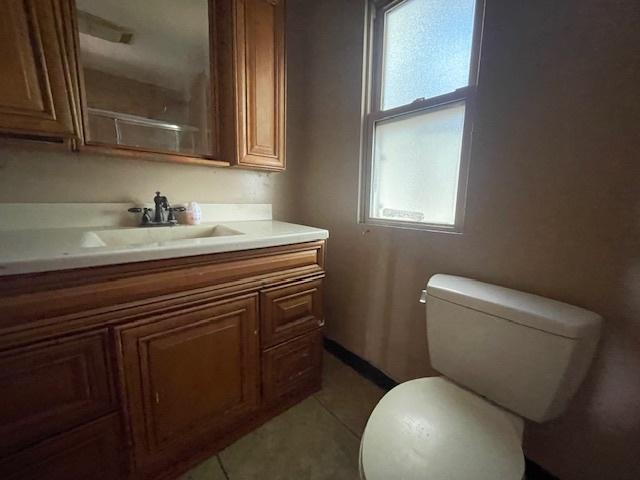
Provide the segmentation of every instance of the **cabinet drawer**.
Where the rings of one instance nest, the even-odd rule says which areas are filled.
[[[267,348],[317,328],[323,324],[322,305],[322,279],[315,279],[296,283],[291,285],[264,290],[261,294],[261,312],[262,328],[261,335],[263,348]]]
[[[271,403],[284,396],[315,388],[320,388],[321,380],[322,350],[322,330],[318,330],[265,351],[263,355],[263,394],[265,403]]]
[[[80,336],[61,342],[49,342],[0,353],[0,389],[2,393],[0,413],[0,451],[7,454],[52,435],[65,431],[108,412],[114,405],[107,358],[107,335],[105,330],[91,335]]]
[[[0,462],[0,477],[6,480],[119,480],[125,478],[121,432],[118,415],[114,414],[38,444]]]

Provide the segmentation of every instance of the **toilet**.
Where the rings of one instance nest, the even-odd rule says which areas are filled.
[[[598,343],[602,321],[599,315],[584,309],[541,297],[457,276],[438,274],[430,279],[421,301],[426,301],[428,347],[431,364],[442,376],[417,379],[400,384],[382,398],[368,420],[360,445],[360,475],[363,480],[519,480],[524,478],[524,459],[522,444],[524,421],[545,422],[561,414],[585,377]]]

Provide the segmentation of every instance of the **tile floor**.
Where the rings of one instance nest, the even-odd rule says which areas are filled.
[[[330,354],[325,352],[322,390],[273,419],[182,476],[180,480],[358,480],[358,455],[360,438],[370,413],[385,392]]]

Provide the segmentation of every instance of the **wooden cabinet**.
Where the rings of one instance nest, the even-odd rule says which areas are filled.
[[[122,343],[122,360],[137,466],[143,470],[158,470],[173,463],[189,450],[197,448],[239,421],[257,408],[259,388],[257,306],[256,296],[210,304],[191,309],[187,306],[178,312],[144,320],[141,325],[136,324],[117,329]]]
[[[72,431],[45,441],[13,456],[0,461],[0,477],[4,480],[121,480],[127,476],[118,415],[110,415]]]
[[[303,244],[84,269],[0,277],[0,478],[105,479],[139,479],[174,478],[290,406],[320,388],[322,349],[322,284],[324,276],[324,241]]]
[[[239,166],[281,170],[285,168],[286,79],[285,58],[285,0],[217,0],[217,10],[220,57],[219,67],[221,96],[222,127],[223,150],[226,157]],[[224,99],[233,100],[225,104]],[[234,21],[229,24],[229,17]]]
[[[40,1],[34,0],[0,0],[0,7],[0,104],[0,132],[32,136],[55,137],[71,137],[77,134],[74,113],[74,89],[73,72],[69,60],[67,44],[69,23],[69,17],[63,0]]]
[[[8,453],[98,417],[115,407],[108,366],[106,332],[102,331],[91,335],[73,337],[63,342],[46,342],[0,353],[0,390],[3,398],[0,410],[0,451]]]

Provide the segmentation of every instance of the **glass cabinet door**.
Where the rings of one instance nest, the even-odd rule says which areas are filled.
[[[212,99],[212,71],[210,57],[210,20],[208,0],[76,0],[77,22],[79,33],[79,56],[83,81],[82,85],[85,131],[86,144],[211,158],[215,153],[214,103]]]

